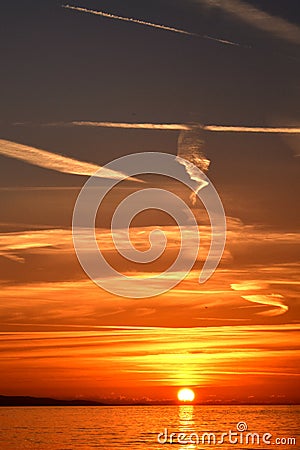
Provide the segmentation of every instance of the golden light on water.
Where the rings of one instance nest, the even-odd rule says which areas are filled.
[[[188,388],[183,388],[179,390],[177,396],[178,396],[178,400],[184,402],[191,402],[194,400],[195,396],[195,395],[194,391]]]

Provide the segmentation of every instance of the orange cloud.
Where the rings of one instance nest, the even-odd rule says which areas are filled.
[[[269,287],[269,284],[263,281],[255,280],[251,281],[245,281],[238,283],[233,283],[230,285],[233,290],[240,291],[245,291],[260,290],[265,289]]]
[[[266,400],[266,391],[274,392],[280,381],[284,388],[280,394],[288,394],[290,389],[296,389],[299,378],[297,363],[299,356],[299,327],[288,325],[281,325],[275,327],[255,326],[192,328],[106,327],[96,327],[90,332],[74,331],[64,332],[6,333],[0,335],[0,361],[2,369],[0,375],[1,393],[10,393],[44,395],[54,395],[66,397],[74,396],[79,393],[85,396],[102,397],[109,397],[111,392],[121,391],[123,395],[142,393],[150,397],[170,398],[175,386],[190,385],[200,388],[203,399],[219,387],[224,397],[229,395],[234,386],[238,386],[239,399],[255,390],[256,398]]]
[[[288,307],[283,301],[283,296],[279,294],[272,294],[268,295],[251,295],[243,296],[241,297],[251,302],[257,303],[263,305],[271,306],[275,306],[275,309],[273,309],[258,313],[261,315],[271,316],[275,316],[283,314],[288,311]]]

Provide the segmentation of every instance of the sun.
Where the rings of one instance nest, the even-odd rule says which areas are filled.
[[[195,396],[195,395],[194,391],[188,388],[183,388],[179,390],[177,396],[178,396],[178,400],[184,402],[191,402],[194,400]]]

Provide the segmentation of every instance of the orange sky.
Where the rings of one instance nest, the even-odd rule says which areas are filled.
[[[55,228],[17,225],[14,232],[3,231],[0,235],[0,259],[3,277],[0,299],[2,324],[0,385],[2,394],[65,397],[78,397],[128,401],[132,399],[175,399],[177,386],[193,386],[199,402],[266,402],[299,401],[296,394],[299,384],[299,302],[297,296],[299,289],[297,253],[295,246],[299,245],[299,235],[294,232],[285,233],[279,230],[270,230],[262,226],[246,225],[236,218],[227,218],[228,227],[227,244],[221,264],[211,279],[203,285],[199,285],[198,278],[208,248],[210,231],[200,208],[193,210],[200,221],[201,247],[198,259],[190,275],[173,290],[154,298],[139,299],[121,298],[105,292],[86,277],[75,256],[70,229],[65,227]],[[118,269],[131,276],[146,276],[160,271],[176,257],[178,250],[178,229],[167,219],[158,218],[168,238],[167,250],[158,262],[143,265],[142,269],[116,256],[109,231],[105,228],[97,228],[98,242],[107,259]],[[131,230],[132,242],[140,249],[147,248],[147,237],[153,226],[145,226],[149,218],[140,216]]]
[[[50,396],[66,398],[91,398],[109,401],[136,401],[144,398],[162,400],[174,400],[176,392],[180,386],[190,386],[196,391],[196,400],[204,403],[239,402],[294,402],[300,400],[295,394],[299,381],[299,368],[295,362],[299,357],[299,350],[296,343],[299,338],[299,328],[291,325],[267,326],[239,326],[200,328],[97,327],[93,331],[45,332],[10,332],[1,335],[0,345],[1,353],[1,384],[3,393],[23,395]]]

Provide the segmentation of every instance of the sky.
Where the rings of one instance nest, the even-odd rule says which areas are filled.
[[[300,8],[298,0],[222,0],[184,0],[123,1],[74,0],[69,2],[26,0],[8,2],[2,7],[0,33],[1,68],[0,73],[0,322],[0,394],[105,399],[112,401],[146,399],[173,399],[179,386],[191,386],[199,402],[299,402],[299,265],[299,212],[297,200],[299,192]],[[209,164],[207,174],[217,189],[225,209],[228,230],[225,250],[218,269],[206,283],[199,285],[198,280],[210,243],[210,227],[202,203],[191,204],[189,191],[178,183],[163,177],[139,177],[144,183],[122,180],[101,206],[96,220],[98,241],[107,260],[122,273],[141,278],[164,271],[177,256],[179,244],[178,228],[171,218],[160,212],[147,211],[134,218],[131,229],[132,242],[140,249],[148,249],[148,234],[158,227],[167,234],[168,247],[159,260],[140,266],[117,255],[110,234],[110,219],[118,202],[144,185],[169,189],[186,201],[198,221],[202,247],[195,264],[186,279],[170,291],[157,297],[139,299],[118,297],[96,286],[81,268],[73,247],[71,227],[74,205],[80,190],[91,174],[113,159],[137,152],[165,152],[176,156],[181,142],[186,137],[201,141],[201,155]],[[247,127],[266,129],[256,133],[215,130],[211,127]],[[123,173],[105,171],[102,178],[122,179]],[[293,134],[284,133],[284,129],[294,128]]]

